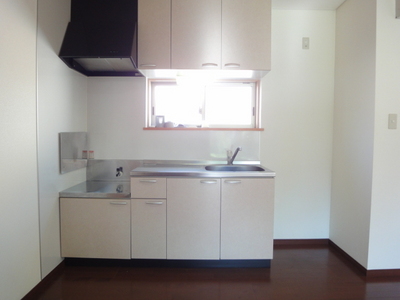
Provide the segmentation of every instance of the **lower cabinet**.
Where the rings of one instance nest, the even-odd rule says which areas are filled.
[[[63,257],[94,258],[194,260],[270,260],[273,255],[273,230],[274,178],[135,178],[131,194],[133,199],[118,199],[60,198],[61,224],[61,248]]]
[[[190,178],[167,178],[167,259],[219,259],[220,229],[220,179]]]
[[[130,250],[131,245],[130,240],[130,199],[126,200],[101,199],[83,198],[60,198],[61,238],[61,256],[66,257],[91,258],[129,259],[131,255]]]
[[[166,259],[166,199],[131,199],[131,220],[132,228],[131,226],[132,242],[131,249],[132,258],[143,259]]]
[[[273,253],[273,216],[274,178],[240,178],[238,179],[226,178],[222,179],[221,188],[221,259],[272,259]]]

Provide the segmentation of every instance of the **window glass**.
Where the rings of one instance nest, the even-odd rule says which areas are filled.
[[[257,96],[257,82],[221,82],[209,84],[201,86],[195,85],[179,85],[175,82],[169,81],[154,81],[150,80],[150,91],[149,115],[148,126],[155,127],[155,116],[163,116],[165,122],[172,122],[174,126],[195,127],[250,128],[256,128]]]
[[[180,87],[175,84],[155,84],[153,91],[153,98],[154,114],[157,115],[164,116],[164,122],[172,122],[177,124],[197,126],[202,124],[202,119],[201,108],[203,100],[203,90],[196,90]]]
[[[212,85],[206,88],[205,109],[205,121],[211,126],[226,126],[235,125],[240,126],[253,127],[253,122],[254,118],[253,114],[254,100],[254,86],[249,84],[222,84],[218,85]]]

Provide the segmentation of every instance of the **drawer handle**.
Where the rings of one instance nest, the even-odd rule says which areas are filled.
[[[147,201],[146,204],[153,205],[161,205],[164,203],[161,201]]]
[[[228,63],[224,65],[225,67],[232,68],[239,68],[240,66],[240,64],[236,63]]]
[[[154,64],[140,64],[140,67],[156,67],[156,65]]]
[[[202,180],[199,182],[206,184],[213,184],[217,183],[217,180]]]
[[[202,67],[218,67],[218,64],[214,63],[204,63],[203,62]]]
[[[225,180],[224,182],[228,184],[239,184],[242,182],[239,180]]]
[[[147,183],[157,183],[157,180],[145,179],[141,180],[140,181],[140,182]]]
[[[125,201],[111,201],[110,204],[113,205],[127,205],[127,202]]]

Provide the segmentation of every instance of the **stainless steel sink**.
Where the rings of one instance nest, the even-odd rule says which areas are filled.
[[[265,171],[265,169],[259,166],[253,165],[209,165],[205,166],[205,169],[209,171],[228,172],[241,172],[239,171],[246,172],[250,172],[248,171],[255,172],[260,172]]]
[[[180,161],[175,162],[152,164],[145,164],[136,168],[130,172],[130,175],[134,177],[175,177],[202,178],[271,178],[275,177],[275,172],[268,169],[256,162],[251,161],[232,164],[227,164],[222,161],[201,161],[195,162]]]

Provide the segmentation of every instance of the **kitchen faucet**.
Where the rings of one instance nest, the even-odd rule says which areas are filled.
[[[119,177],[123,175],[123,167],[118,167],[116,170],[117,174],[116,172],[116,177]]]
[[[237,147],[233,155],[232,156],[232,152],[229,150],[227,153],[227,161],[228,165],[232,165],[234,160],[236,157],[239,151],[243,150],[242,149],[241,147]]]

